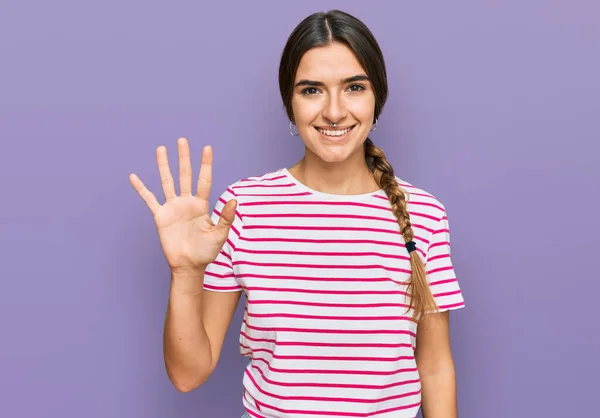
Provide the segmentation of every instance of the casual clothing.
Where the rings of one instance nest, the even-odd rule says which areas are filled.
[[[312,190],[296,181],[286,168],[238,181],[227,188],[217,203],[212,217],[216,224],[224,203],[233,198],[238,201],[236,216],[227,241],[215,261],[207,267],[204,281],[206,290],[223,292],[244,291],[247,299],[239,340],[241,354],[251,359],[243,378],[243,404],[252,418],[336,416],[391,418],[416,417],[421,401],[421,388],[414,355],[417,325],[406,310],[406,283],[410,275],[409,254],[388,200],[383,191],[358,195],[332,195]],[[418,253],[426,264],[428,282],[440,311],[464,307],[464,301],[450,257],[449,226],[444,206],[432,195],[396,177],[401,188],[407,193],[408,207]]]

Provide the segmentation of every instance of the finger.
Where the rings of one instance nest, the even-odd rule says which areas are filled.
[[[204,146],[202,153],[202,158],[197,187],[197,191],[196,196],[201,199],[208,201],[210,196],[210,192],[212,183],[212,167],[213,161],[212,146]]]
[[[129,177],[131,183],[134,188],[146,203],[154,216],[161,206],[152,192],[150,192],[138,176],[133,173],[131,173]]]
[[[157,149],[157,162],[162,186],[165,197],[167,201],[173,200],[176,196],[173,178],[171,174],[168,161],[167,150],[165,146],[159,146]]]
[[[222,234],[226,235],[228,232],[235,218],[235,212],[237,205],[237,201],[234,199],[230,199],[224,206],[221,211],[221,215],[220,215],[218,223],[216,227]]]
[[[182,196],[186,195],[187,196],[191,195],[192,181],[192,169],[190,157],[190,150],[188,140],[185,138],[179,138],[178,143],[179,165],[179,171],[180,195]]]

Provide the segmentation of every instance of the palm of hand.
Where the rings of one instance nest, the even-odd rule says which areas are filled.
[[[211,257],[205,256],[219,252],[227,236],[222,234],[213,223],[208,213],[208,203],[193,196],[182,196],[168,202],[158,210],[154,218],[159,235],[162,248],[172,269],[183,268],[187,266],[198,268],[211,262]],[[203,254],[197,254],[200,247],[204,249]]]
[[[203,149],[202,159],[196,195],[191,194],[192,177],[188,143],[183,137],[179,142],[179,155],[181,196],[176,196],[165,148],[160,146],[157,150],[157,160],[166,201],[162,206],[134,173],[130,175],[130,180],[134,188],[147,204],[153,214],[163,252],[172,270],[192,271],[201,270],[215,259],[227,238],[233,219],[237,203],[234,199],[232,205],[229,201],[223,209],[217,225],[213,223],[210,216],[208,199],[212,182],[212,149],[208,146]]]

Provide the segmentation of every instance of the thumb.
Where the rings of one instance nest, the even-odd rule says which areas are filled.
[[[228,234],[228,232],[235,218],[235,211],[237,207],[237,202],[235,199],[231,199],[226,203],[222,209],[217,226],[218,231],[224,234]]]

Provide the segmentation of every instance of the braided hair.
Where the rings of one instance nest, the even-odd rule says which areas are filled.
[[[371,139],[367,138],[365,142],[365,156],[368,166],[380,188],[385,192],[391,205],[392,211],[398,221],[400,232],[407,243],[413,241],[414,235],[409,213],[407,209],[407,201],[406,194],[399,186],[392,167],[387,160],[383,150],[375,145]],[[427,281],[424,263],[416,251],[410,251],[411,274],[408,284],[408,292],[410,299],[408,310],[414,309],[414,317],[419,316],[426,312],[434,312],[438,309]]]

